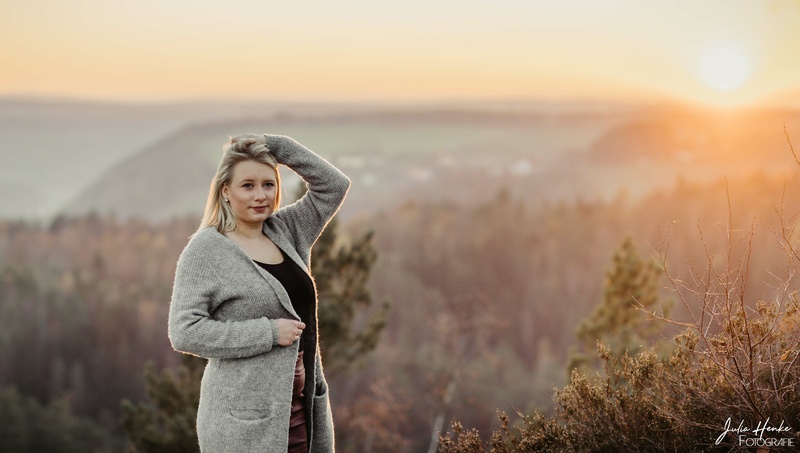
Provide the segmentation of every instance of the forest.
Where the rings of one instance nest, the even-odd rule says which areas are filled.
[[[339,296],[321,300],[320,319],[343,324],[322,333],[323,360],[330,383],[338,449],[345,452],[388,451],[482,451],[492,432],[502,432],[504,423],[517,424],[516,413],[549,417],[559,412],[553,396],[577,382],[569,370],[575,357],[582,354],[587,377],[601,371],[592,342],[580,341],[579,329],[604,299],[616,258],[626,250],[657,271],[650,316],[642,320],[650,334],[644,347],[674,342],[704,304],[676,282],[689,282],[706,268],[729,270],[745,260],[746,286],[739,287],[743,310],[754,313],[758,301],[773,305],[787,295],[796,304],[795,248],[800,195],[800,172],[787,152],[786,171],[701,182],[676,181],[674,185],[636,198],[621,192],[611,200],[540,201],[520,198],[501,187],[484,187],[492,195],[477,203],[407,200],[374,213],[337,221],[315,257],[338,256],[339,261],[316,260],[315,273],[329,273]],[[80,452],[180,451],[133,442],[137,437],[123,421],[125,407],[152,407],[152,376],[176,376],[188,366],[171,348],[166,335],[166,321],[176,260],[200,218],[187,216],[156,222],[134,217],[90,214],[61,216],[51,221],[0,221],[0,450]],[[451,434],[452,426],[472,429],[471,450],[464,430],[460,445],[439,442]],[[354,278],[339,275],[329,269],[356,269]],[[728,415],[723,411],[709,425],[722,427]],[[789,359],[789,371],[797,372],[796,350]],[[323,306],[336,299],[351,299],[348,305]],[[357,352],[340,346],[354,342],[362,346]],[[720,433],[708,427],[704,435],[715,438]],[[800,419],[784,420],[797,431]],[[513,415],[510,422],[497,416],[498,411]],[[364,284],[364,291],[345,287]]]

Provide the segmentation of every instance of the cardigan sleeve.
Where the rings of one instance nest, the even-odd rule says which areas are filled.
[[[314,243],[332,217],[333,217],[343,202],[351,184],[350,179],[334,166],[318,155],[292,138],[286,136],[265,134],[267,146],[277,162],[288,167],[297,173],[307,184],[308,190],[300,200],[277,211],[274,215],[288,226],[296,240],[309,247]]]
[[[212,303],[218,298],[223,281],[220,277],[216,267],[198,247],[190,241],[178,261],[168,319],[168,335],[174,350],[206,358],[243,358],[268,352],[277,344],[278,336],[277,321],[264,317],[240,321],[221,321],[210,318]]]

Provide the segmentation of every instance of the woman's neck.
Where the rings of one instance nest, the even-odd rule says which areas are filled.
[[[241,237],[248,239],[254,239],[259,237],[263,235],[261,225],[254,225],[244,224],[239,222],[236,229],[232,232]]]

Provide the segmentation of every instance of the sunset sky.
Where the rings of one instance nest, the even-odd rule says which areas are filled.
[[[769,101],[800,106],[800,0],[671,0],[667,1],[513,0],[478,1],[462,0],[383,2],[356,0],[323,1],[217,0],[0,0],[0,55],[0,95],[26,95],[117,100],[160,101],[194,99],[234,99],[307,101],[576,100],[647,102],[668,99],[724,105]]]

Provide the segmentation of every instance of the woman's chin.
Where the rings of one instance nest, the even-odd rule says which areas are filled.
[[[237,222],[242,224],[256,226],[262,223],[268,218],[272,211],[267,211],[260,214],[250,214],[246,216],[237,217]]]

